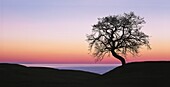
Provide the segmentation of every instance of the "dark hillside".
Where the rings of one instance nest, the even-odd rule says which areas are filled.
[[[123,66],[120,66],[102,75],[97,74],[88,72],[73,70],[62,70],[50,68],[40,67],[26,67],[21,65],[15,64],[8,64],[4,63],[0,64],[0,87],[162,87],[169,87],[170,85],[170,62],[166,61],[162,61],[158,62],[139,62],[129,63]]]
[[[161,86],[166,85],[170,83],[170,62],[168,61],[164,61],[154,62],[149,61],[147,62],[139,62],[129,63],[123,66],[120,66],[106,73],[102,76],[102,81],[111,86],[108,87],[115,85],[119,85],[124,86],[128,85],[135,86],[142,86],[146,87],[153,86]]]
[[[88,80],[91,79],[98,77],[100,75],[93,73],[87,72],[75,70],[62,70],[50,68],[40,67],[26,67],[21,65],[15,64],[9,64],[3,63],[1,64],[0,65],[0,87],[57,87],[55,86],[62,87],[79,87],[77,86],[85,85]]]

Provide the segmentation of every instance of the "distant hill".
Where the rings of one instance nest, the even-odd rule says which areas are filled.
[[[102,75],[97,74],[93,73],[75,70],[62,70],[50,68],[40,67],[28,67],[16,64],[12,64],[2,63],[0,65],[0,87],[130,87],[128,86],[135,87],[147,87],[162,86],[169,87],[170,83],[170,63],[169,61],[165,61],[153,62],[149,61],[151,62],[139,62],[129,63],[123,66],[120,66]]]

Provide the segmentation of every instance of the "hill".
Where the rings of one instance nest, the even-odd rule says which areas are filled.
[[[147,87],[162,86],[166,86],[170,84],[170,62],[168,61],[160,61],[158,62],[149,61],[145,62],[139,62],[129,63],[124,66],[120,66],[104,74],[103,73],[102,79],[102,83],[103,81],[106,85],[107,83],[107,87],[115,86],[116,87],[123,87],[127,86],[138,87]]]
[[[87,72],[75,70],[62,70],[50,68],[40,67],[28,67],[16,64],[11,64],[1,63],[0,66],[0,87],[79,87],[86,84],[86,82],[90,79],[96,78],[98,75],[98,74]]]
[[[168,61],[151,62],[147,61],[149,62],[139,62],[129,63],[123,66],[120,66],[102,75],[97,74],[93,73],[75,70],[62,70],[50,68],[40,67],[28,67],[16,64],[12,64],[2,63],[0,65],[0,87],[124,87],[128,86],[135,87],[147,87],[162,86],[166,86],[170,84],[170,62]]]

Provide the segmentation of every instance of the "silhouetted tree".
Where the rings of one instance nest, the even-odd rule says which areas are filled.
[[[145,23],[144,18],[139,17],[141,16],[136,16],[133,11],[129,13],[125,13],[122,15],[117,15],[109,16],[101,18],[98,18],[98,23],[93,25],[92,32],[92,34],[88,35],[87,36],[87,40],[89,43],[89,48],[90,52],[93,51],[94,58],[95,57],[97,57],[96,61],[102,60],[106,54],[111,52],[113,56],[121,61],[121,62],[123,66],[126,62],[124,58],[120,55],[126,56],[128,51],[130,53],[133,55],[137,55],[139,52],[139,48],[144,45],[151,49],[149,43],[149,36],[144,33],[140,31],[142,27],[142,23],[143,25]]]

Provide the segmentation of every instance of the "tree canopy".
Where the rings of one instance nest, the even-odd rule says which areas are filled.
[[[151,49],[149,43],[149,36],[142,32],[141,29],[143,25],[145,22],[144,18],[135,15],[134,12],[129,12],[131,13],[125,13],[122,15],[114,15],[101,18],[98,18],[98,23],[93,25],[92,28],[92,33],[88,35],[87,36],[87,40],[89,43],[89,50],[93,52],[92,55],[95,57],[97,57],[97,61],[100,60],[102,60],[106,54],[111,53],[114,57],[119,59],[122,63],[123,64],[125,64],[125,59],[119,55],[123,54],[125,56],[128,54],[126,53],[130,53],[133,55],[137,55],[139,52],[139,48],[144,45],[150,49]]]

